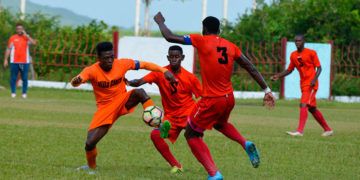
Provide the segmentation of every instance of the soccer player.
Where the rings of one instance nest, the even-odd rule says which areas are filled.
[[[321,72],[321,66],[316,51],[312,50],[313,49],[304,48],[305,40],[304,36],[300,34],[295,36],[295,43],[297,50],[291,53],[289,67],[284,71],[271,77],[272,80],[277,80],[290,74],[296,68],[300,74],[300,78],[301,90],[302,94],[300,102],[300,115],[298,127],[296,131],[292,132],[288,131],[286,133],[292,136],[303,136],[304,129],[307,119],[308,115],[308,111],[310,111],[317,122],[321,125],[324,130],[321,136],[329,136],[333,135],[333,131],[328,125],[322,114],[316,107],[316,93],[318,89],[318,78]]]
[[[162,73],[167,80],[174,83],[175,79],[172,73],[167,69],[148,62],[129,59],[114,59],[113,45],[109,42],[100,42],[96,47],[98,62],[86,68],[78,75],[71,80],[71,84],[75,87],[90,80],[91,84],[92,84],[97,106],[97,110],[89,127],[85,147],[87,161],[87,165],[79,167],[78,170],[86,170],[90,174],[95,174],[97,150],[96,145],[106,134],[111,127],[120,116],[133,112],[138,103],[142,103],[143,108],[154,106],[153,102],[143,89],[135,89],[127,92],[125,86],[125,73],[129,70],[145,69]],[[166,136],[170,128],[170,124],[168,122],[159,127],[163,129],[164,136]]]
[[[36,41],[27,34],[22,24],[18,23],[16,26],[16,34],[10,37],[5,53],[4,60],[4,65],[5,69],[8,65],[8,60],[10,56],[10,67],[11,75],[10,79],[11,93],[11,97],[14,98],[16,97],[16,82],[19,72],[21,73],[22,83],[23,81],[22,90],[22,97],[27,99],[28,78],[28,74],[29,66],[31,62],[31,58],[29,52],[29,45],[36,45]]]
[[[155,83],[159,88],[162,99],[162,103],[165,113],[164,120],[170,121],[171,127],[167,138],[174,144],[180,133],[187,126],[187,118],[195,104],[193,96],[198,97],[201,95],[201,85],[198,79],[191,73],[180,66],[185,56],[181,47],[176,45],[169,47],[167,59],[168,57],[169,65],[164,67],[174,74],[174,75],[178,82],[172,84],[167,81],[162,73],[156,72],[152,72],[140,79],[136,79],[128,82],[128,85],[136,87],[146,83]],[[172,168],[170,173],[181,173],[183,170],[182,166],[176,159],[171,152],[165,140],[160,137],[159,129],[156,128],[152,131],[150,136],[153,143],[156,148],[169,164]]]
[[[228,122],[229,116],[235,104],[231,79],[234,62],[236,62],[242,67],[246,69],[249,73],[265,91],[264,102],[265,106],[273,107],[275,103],[275,99],[262,76],[256,69],[247,57],[243,55],[238,47],[232,43],[218,36],[220,31],[220,22],[217,18],[210,16],[206,18],[202,21],[203,28],[202,35],[197,34],[193,34],[182,36],[176,35],[171,32],[165,24],[165,20],[160,12],[155,15],[154,20],[158,25],[162,34],[166,40],[173,43],[177,43],[189,45],[193,45],[197,50],[199,54],[201,73],[203,91],[201,100],[197,102],[190,115],[185,132],[185,136],[188,144],[192,152],[197,159],[205,168],[209,174],[208,179],[224,179],[216,166],[213,160],[209,150],[202,138],[204,130],[214,128],[229,138],[239,143],[245,150],[249,157],[254,168],[258,167],[260,162],[260,158],[254,143],[246,140],[230,122]]]

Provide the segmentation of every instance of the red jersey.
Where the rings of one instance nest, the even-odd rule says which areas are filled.
[[[93,87],[94,91],[95,98],[98,106],[101,105],[106,104],[110,102],[120,95],[126,92],[125,81],[124,82],[125,74],[128,70],[135,70],[135,61],[131,59],[115,59],[113,63],[112,69],[108,72],[103,71],[98,62],[86,68],[80,73],[80,77],[82,78],[83,82],[90,81]]]
[[[235,60],[241,56],[241,52],[239,48],[234,44],[216,35],[206,35],[192,34],[189,36],[184,36],[184,39],[187,44],[192,44],[198,51],[200,62],[200,69],[202,81],[203,89],[202,97],[216,97],[223,96],[227,94],[233,93],[233,89],[232,85],[231,78],[233,71],[233,65]]]
[[[10,50],[10,63],[30,63],[30,57],[31,59],[29,52],[29,44],[30,42],[27,36],[15,34],[16,35],[11,36],[8,42],[8,46],[7,46]]]
[[[310,86],[311,82],[315,77],[316,73],[316,67],[320,67],[321,66],[316,51],[306,48],[304,48],[302,52],[295,51],[291,53],[289,66],[287,70],[289,71],[293,71],[295,67],[297,69],[300,75],[300,79],[301,87],[302,88],[306,86]],[[316,90],[318,86],[318,82],[317,81],[315,87]]]
[[[172,72],[177,80],[177,83],[172,85],[170,83],[165,77],[163,73],[157,72],[152,72],[143,77],[143,80],[148,83],[155,83],[159,88],[162,99],[162,104],[165,112],[165,116],[170,117],[175,117],[173,118],[179,117],[188,116],[192,109],[195,104],[192,96],[193,94],[198,98],[201,94],[201,85],[198,79],[191,73],[181,67],[180,71],[179,73],[175,73],[171,70],[170,66],[165,66],[165,68]]]

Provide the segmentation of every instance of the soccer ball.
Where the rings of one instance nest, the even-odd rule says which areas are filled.
[[[148,125],[152,127],[156,127],[159,126],[162,120],[163,116],[163,111],[160,107],[156,106],[150,106],[146,108],[143,113],[143,121]]]

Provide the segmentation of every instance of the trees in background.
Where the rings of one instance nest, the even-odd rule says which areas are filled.
[[[265,41],[278,42],[283,36],[289,39],[293,39],[294,35],[300,33],[305,34],[307,41],[314,41],[327,42],[330,40],[334,40],[336,44],[347,44],[360,42],[360,0],[273,0],[271,4],[267,4],[262,1],[258,1],[257,9],[250,14],[247,13],[239,17],[238,22],[232,24],[228,24],[223,29],[222,35],[234,42],[247,41],[253,41],[258,42]]]

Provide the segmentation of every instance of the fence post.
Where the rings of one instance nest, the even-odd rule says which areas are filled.
[[[287,68],[285,67],[286,63],[286,50],[287,38],[282,38],[281,41],[281,63],[282,67]],[[284,97],[284,78],[282,78],[281,81],[280,89],[280,93],[279,95],[282,100]]]
[[[329,88],[330,88],[329,98],[327,99],[331,100],[332,94],[332,86],[334,78],[334,72],[335,74],[334,67],[334,53],[336,53],[334,49],[334,41],[332,40],[330,40],[329,43],[331,47],[331,57],[330,72],[330,84]]]
[[[113,46],[114,50],[114,58],[118,58],[118,49],[119,37],[119,33],[118,31],[114,31],[113,34],[113,44],[114,48]]]

